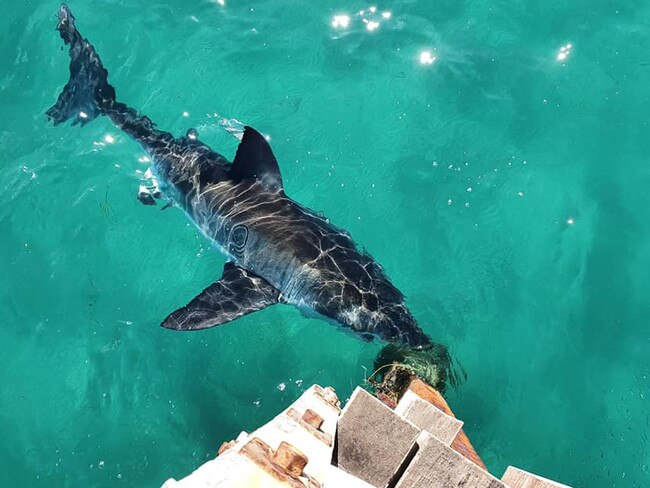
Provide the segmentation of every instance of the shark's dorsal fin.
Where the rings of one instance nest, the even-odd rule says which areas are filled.
[[[283,187],[281,174],[275,157],[266,139],[261,134],[251,127],[245,126],[243,137],[237,151],[230,171],[232,178],[237,180],[252,179],[260,181],[271,191],[281,191]]]

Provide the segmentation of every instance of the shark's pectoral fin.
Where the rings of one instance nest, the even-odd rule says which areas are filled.
[[[175,311],[164,320],[161,325],[166,328],[183,331],[204,329],[229,322],[244,315],[267,307],[278,302],[279,296],[279,291],[263,279],[239,267],[229,261],[225,265],[222,277],[207,288],[185,306]]]
[[[241,142],[237,150],[230,172],[232,178],[236,180],[251,179],[261,181],[270,191],[281,191],[283,188],[282,178],[277,161],[266,139],[261,134],[251,127],[246,126],[244,132]]]

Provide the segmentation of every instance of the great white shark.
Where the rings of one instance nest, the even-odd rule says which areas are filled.
[[[186,305],[173,312],[163,320],[162,327],[183,331],[201,330],[230,322],[242,316],[278,303],[292,304],[305,312],[334,321],[368,339],[374,337],[432,355],[443,388],[450,369],[450,359],[445,347],[432,341],[418,325],[405,303],[404,296],[391,282],[380,265],[366,252],[360,250],[347,232],[331,224],[328,219],[294,201],[285,193],[280,169],[267,140],[256,130],[247,126],[232,162],[200,141],[193,130],[179,138],[158,129],[152,121],[116,99],[115,90],[108,82],[108,74],[93,46],[77,30],[74,16],[65,4],[59,9],[57,30],[70,51],[70,78],[47,115],[55,125],[71,120],[73,125],[84,125],[100,115],[107,116],[117,127],[137,141],[150,155],[152,162],[151,170],[164,198],[183,210],[204,236],[227,256],[228,260],[219,279],[201,292]]]

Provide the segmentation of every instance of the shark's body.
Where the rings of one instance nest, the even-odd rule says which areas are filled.
[[[180,330],[198,330],[225,323],[278,302],[288,303],[335,321],[365,337],[377,336],[383,340],[420,348],[431,344],[405,305],[403,296],[391,283],[380,266],[367,253],[360,251],[346,232],[331,225],[327,219],[298,204],[285,194],[278,165],[265,138],[249,127],[245,128],[242,140],[232,163],[198,140],[192,132],[180,139],[156,129],[151,121],[115,99],[115,92],[107,80],[107,73],[93,47],[76,29],[73,16],[65,5],[59,11],[59,33],[71,50],[70,80],[47,115],[57,124],[72,119],[74,123],[84,124],[99,115],[106,115],[122,130],[139,142],[153,158],[152,171],[159,183],[162,194],[183,210],[202,233],[229,257],[221,278],[185,306],[169,315],[162,323],[164,327]]]

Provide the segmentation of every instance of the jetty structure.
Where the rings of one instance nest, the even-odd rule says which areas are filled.
[[[342,409],[334,388],[313,385],[290,406],[266,424],[251,433],[242,432],[236,439],[222,444],[217,456],[180,480],[168,479],[161,488],[427,488],[562,488],[567,486],[510,466],[500,479],[489,473],[463,430],[463,422],[456,418],[441,394],[419,378],[395,365],[381,382],[374,385],[374,396],[358,386]]]

